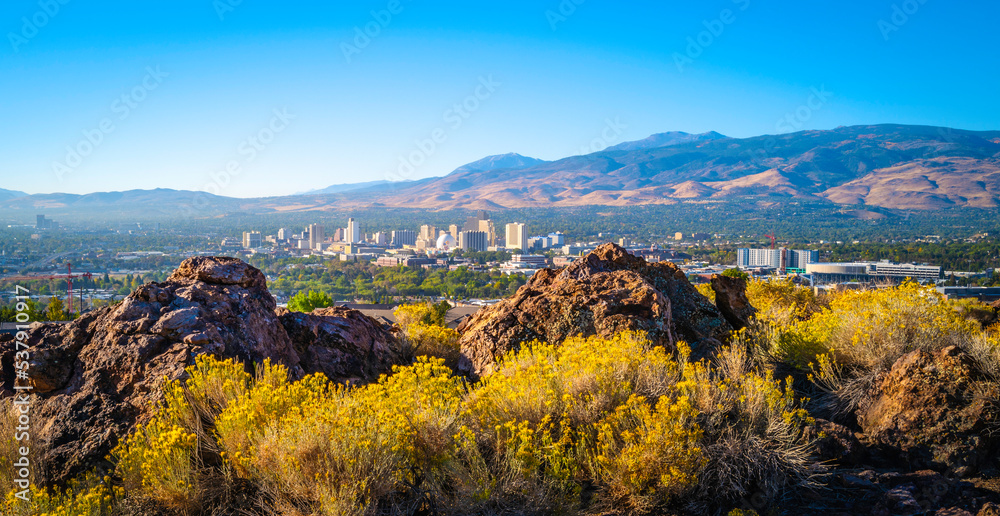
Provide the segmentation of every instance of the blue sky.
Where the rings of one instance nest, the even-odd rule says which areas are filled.
[[[486,155],[513,152],[551,160],[663,131],[716,132],[738,137],[866,123],[907,123],[1000,130],[998,3],[931,0],[808,1],[714,0],[699,2],[615,2],[595,0],[476,2],[428,2],[417,0],[314,2],[246,0],[180,0],[148,4],[74,0],[10,1],[0,9],[0,187],[33,193],[110,191],[159,187],[199,190],[239,197],[291,194],[332,184],[441,175]]]

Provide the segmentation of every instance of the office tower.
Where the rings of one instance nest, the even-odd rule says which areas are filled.
[[[243,232],[243,247],[247,249],[251,249],[258,248],[262,246],[262,236],[260,232],[252,231],[250,232]]]
[[[488,238],[486,233],[482,231],[463,231],[459,233],[458,245],[462,250],[485,251],[488,246]]]
[[[457,225],[453,224],[449,226],[449,233],[454,237],[457,239],[459,238],[459,228]]]
[[[359,228],[358,222],[353,218],[349,218],[345,236],[345,241],[351,243],[358,243],[362,241],[361,234]]]
[[[416,244],[417,237],[416,232],[409,230],[397,230],[391,232],[391,245],[395,247],[402,247],[406,245],[412,246]]]
[[[527,235],[524,223],[508,223],[505,228],[506,246],[507,249],[519,249],[523,250],[527,248]]]
[[[388,237],[386,233],[382,232],[378,232],[373,235],[372,241],[373,240],[375,244],[379,246],[388,245]]]
[[[432,242],[436,241],[438,234],[437,227],[430,225],[422,225],[420,228],[419,238],[427,241]]]
[[[315,249],[317,243],[321,243],[325,240],[325,236],[324,229],[321,225],[317,224],[311,224],[308,229],[309,235],[309,249]]]
[[[494,224],[492,220],[488,219],[481,219],[478,223],[478,230],[487,233],[488,246],[493,246],[497,245],[497,240],[498,240]]]
[[[280,228],[277,233],[277,239],[280,241],[286,241],[290,238],[289,232],[290,231],[285,228]]]

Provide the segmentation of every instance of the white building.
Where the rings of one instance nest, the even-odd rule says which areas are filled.
[[[345,241],[349,243],[357,243],[361,242],[361,234],[359,230],[359,225],[357,221],[353,218],[349,218],[347,227],[345,229]]]
[[[260,232],[252,231],[250,232],[244,232],[242,242],[243,248],[250,249],[258,248],[262,246],[262,235]]]
[[[484,251],[488,248],[489,241],[487,233],[483,231],[461,231],[459,234],[458,245],[462,250]]]
[[[524,250],[528,248],[527,239],[527,235],[524,223],[508,223],[505,228],[506,246],[507,249],[513,249]]]

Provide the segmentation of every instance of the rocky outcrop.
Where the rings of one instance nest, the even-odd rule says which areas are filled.
[[[1000,441],[994,431],[1000,419],[998,409],[992,401],[998,393],[983,391],[997,388],[993,383],[980,381],[985,379],[974,359],[959,348],[952,346],[933,353],[919,350],[911,352],[898,359],[877,385],[871,399],[858,410],[858,422],[863,431],[865,440],[891,458],[910,468],[923,467],[964,476],[973,473],[993,460]]]
[[[478,312],[459,327],[463,357],[460,367],[463,372],[476,376],[491,371],[499,358],[535,339],[555,344],[572,335],[598,335],[610,337],[627,330],[644,331],[654,344],[672,348],[677,340],[684,340],[691,344],[695,356],[705,356],[730,334],[732,328],[715,305],[695,290],[681,270],[672,263],[649,263],[614,244],[604,244],[563,270],[541,269],[513,296]]]
[[[197,355],[205,354],[238,359],[251,367],[267,358],[287,366],[294,378],[313,372],[325,372],[337,380],[369,377],[388,370],[394,340],[372,320],[356,311],[342,309],[310,314],[278,314],[262,272],[235,258],[198,257],[186,260],[165,282],[142,285],[119,304],[93,311],[66,325],[36,325],[29,333],[31,356],[29,374],[33,395],[33,442],[42,455],[36,457],[44,480],[60,482],[101,462],[122,437],[151,415],[163,382],[183,377]],[[14,385],[13,343],[5,343],[2,352],[4,392],[9,396]]]
[[[717,274],[713,274],[711,278],[711,287],[715,294],[715,304],[730,325],[736,330],[746,327],[756,314],[756,310],[750,303],[746,293],[747,280]]]
[[[279,309],[279,321],[291,339],[303,370],[310,372],[321,372],[333,380],[353,382],[373,379],[390,370],[393,365],[403,364],[404,357],[396,337],[376,321],[357,310],[341,307],[319,308],[308,314]]]

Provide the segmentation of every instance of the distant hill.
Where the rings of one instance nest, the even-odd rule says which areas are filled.
[[[304,193],[301,195],[330,194],[341,193],[350,191],[361,190],[388,184],[391,181],[385,180],[379,180],[366,182],[332,185],[322,189],[312,190]]]
[[[726,138],[726,136],[714,131],[698,134],[694,134],[678,131],[673,131],[669,132],[654,134],[644,139],[635,141],[630,141],[609,147],[604,151],[631,151],[663,147],[685,143],[712,140]]]
[[[28,195],[0,201],[0,207],[15,210],[41,210],[45,209],[75,211],[101,211],[106,213],[125,212],[137,212],[167,215],[201,215],[238,210],[245,200],[213,195],[206,192],[189,191],[168,189],[155,189],[151,190],[134,190],[118,192],[99,192],[88,194],[74,194],[60,193]]]
[[[4,189],[0,188],[0,201],[17,198],[18,197],[23,197],[29,195],[24,192]]]
[[[545,163],[546,161],[521,155],[516,153],[510,153],[506,154],[489,156],[477,161],[462,166],[456,169],[453,173],[476,171],[488,171],[504,169],[512,170],[515,169],[521,169]]]
[[[488,204],[507,208],[670,203],[729,198],[761,197],[779,201],[803,198],[845,204],[865,203],[888,208],[911,209],[935,209],[945,206],[1000,207],[1000,131],[971,131],[934,127],[885,124],[744,138],[713,138],[635,150],[610,150],[533,165],[511,174],[502,171],[457,170],[447,176],[371,200],[381,205],[449,209]],[[646,144],[653,145],[670,139],[650,138]]]
[[[603,151],[549,162],[512,153],[490,157],[462,166],[446,176],[411,181],[359,183],[335,192],[324,190],[301,195],[250,199],[238,199],[167,189],[98,193],[86,195],[52,194],[0,197],[0,208],[13,210],[55,208],[89,210],[205,214],[240,212],[281,212],[388,207],[433,209],[480,209],[693,203],[750,198],[778,203],[800,200],[846,205],[865,205],[904,210],[934,210],[949,207],[1000,208],[1000,131],[972,131],[935,127],[886,124],[848,127],[745,138],[727,138],[713,132],[694,135],[663,133]]]

